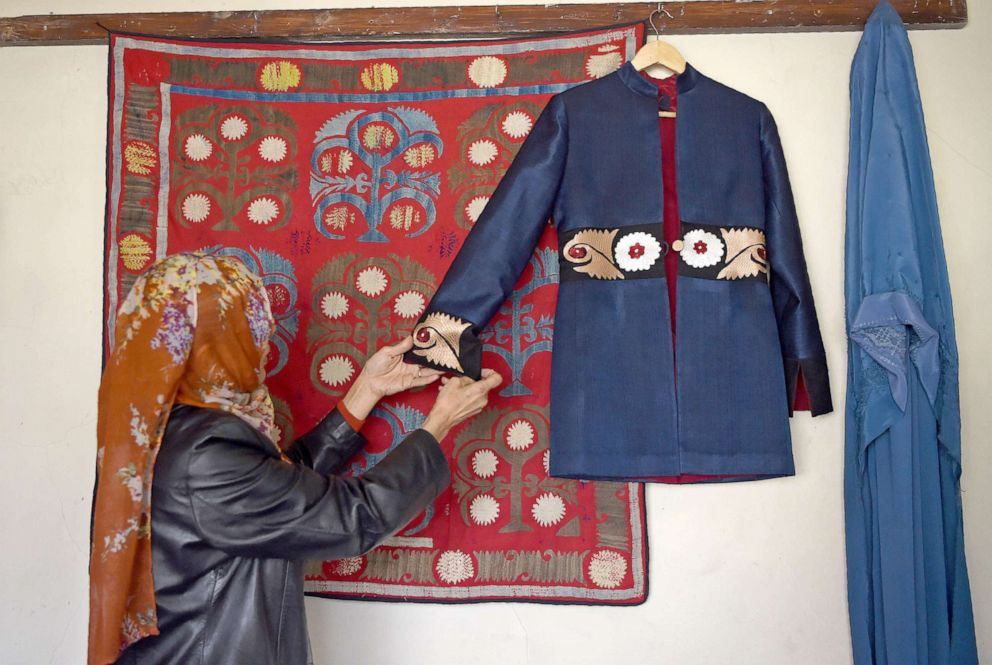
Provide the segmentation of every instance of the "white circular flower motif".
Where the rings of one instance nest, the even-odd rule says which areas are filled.
[[[279,137],[273,136],[268,136],[259,143],[258,150],[260,157],[264,160],[271,163],[276,163],[281,161],[286,157],[288,150],[287,144],[285,140]]]
[[[249,220],[255,224],[266,225],[270,223],[279,216],[280,210],[278,202],[274,199],[270,197],[261,197],[251,202],[248,207],[247,215]]]
[[[349,381],[353,375],[355,370],[353,363],[349,358],[341,355],[334,355],[325,359],[321,364],[319,371],[320,379],[326,384],[332,387],[341,385]]]
[[[368,297],[377,297],[385,291],[388,285],[388,280],[386,274],[381,268],[374,266],[370,266],[360,271],[357,276],[356,281],[356,288]]]
[[[470,64],[468,68],[468,77],[474,84],[481,88],[491,88],[501,84],[506,78],[508,71],[506,63],[500,58],[493,56],[482,56],[474,59]]]
[[[615,259],[621,269],[633,272],[647,270],[653,266],[661,255],[661,246],[657,239],[650,234],[642,232],[632,232],[620,238],[615,249]]]
[[[533,426],[527,420],[518,420],[511,425],[506,431],[505,440],[507,445],[511,450],[520,451],[527,449],[534,443],[535,435]]]
[[[627,563],[623,556],[616,552],[608,550],[601,550],[594,553],[590,558],[588,566],[588,574],[593,583],[602,588],[612,589],[618,587],[623,580],[627,570]]]
[[[239,140],[245,137],[248,131],[248,124],[245,118],[239,115],[232,115],[224,120],[221,124],[220,131],[222,137],[229,141],[234,141]]]
[[[492,162],[496,157],[498,153],[498,147],[492,140],[486,139],[480,139],[471,143],[468,149],[468,158],[470,162],[478,166],[483,166]]]
[[[320,303],[321,310],[325,316],[332,320],[339,318],[348,312],[349,306],[347,298],[342,294],[338,292],[330,292],[323,296]]]
[[[517,140],[524,138],[531,131],[533,124],[533,119],[528,113],[521,111],[513,111],[506,116],[501,124],[501,129],[509,138]]]
[[[534,519],[539,525],[546,527],[559,523],[565,517],[565,506],[561,497],[555,494],[548,492],[539,496],[532,505],[531,512]]]
[[[585,70],[588,77],[593,79],[600,78],[617,70],[623,63],[623,57],[618,51],[609,52],[594,54],[587,58],[585,65]]]
[[[183,200],[182,207],[182,214],[189,222],[198,223],[204,221],[209,216],[211,209],[211,203],[209,199],[206,195],[199,193],[192,193]]]
[[[545,473],[550,475],[550,450],[546,450],[542,457],[542,463]]]
[[[421,293],[414,291],[408,291],[401,294],[397,297],[393,307],[394,312],[399,316],[407,319],[416,317],[423,311],[426,304],[426,299]]]
[[[184,143],[184,152],[189,159],[195,162],[200,162],[209,158],[213,151],[213,144],[202,134],[197,133],[188,137]]]
[[[702,229],[694,229],[685,234],[683,238],[683,246],[680,254],[683,261],[694,268],[705,268],[715,265],[721,260],[724,250],[723,242],[715,235]]]
[[[488,494],[480,494],[472,500],[469,511],[472,520],[476,523],[484,526],[493,524],[499,516],[500,508],[498,503],[495,498]]]
[[[364,556],[359,556],[338,560],[332,566],[332,572],[337,575],[344,576],[350,576],[358,572],[361,568],[364,562]]]
[[[478,221],[478,220],[489,201],[489,196],[476,196],[469,201],[465,208],[465,214],[468,220],[473,224]]]
[[[476,451],[472,458],[472,469],[475,474],[482,478],[490,478],[495,475],[498,465],[499,460],[496,454],[492,450],[486,449]]]
[[[470,556],[459,550],[450,550],[442,553],[439,557],[435,565],[435,570],[442,581],[451,584],[456,584],[464,581],[474,576],[474,565]]]

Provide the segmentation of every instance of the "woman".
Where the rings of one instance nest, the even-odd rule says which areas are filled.
[[[458,378],[444,381],[435,404],[420,430],[414,431],[368,473],[348,480],[334,475],[366,442],[357,431],[380,397],[434,382],[440,373],[402,363],[402,353],[413,346],[410,337],[373,355],[341,403],[312,431],[281,450],[270,397],[263,382],[268,343],[275,327],[263,283],[234,258],[185,254],[165,258],[137,280],[119,312],[114,346],[100,386],[98,426],[98,483],[94,504],[91,580],[89,663],[299,664],[310,662],[303,603],[303,560],[354,557],[394,533],[434,500],[449,482],[448,463],[438,443],[454,425],[479,412],[501,377],[491,372],[479,382]]]

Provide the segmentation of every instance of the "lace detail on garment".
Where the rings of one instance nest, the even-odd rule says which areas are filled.
[[[857,381],[855,413],[859,426],[863,423],[866,410],[868,405],[877,394],[890,392],[888,373],[878,364],[869,358],[863,365]]]
[[[894,401],[900,410],[905,410],[908,397],[908,383],[911,371],[918,376],[931,403],[935,403],[941,371],[938,346],[939,337],[936,331],[926,320],[918,303],[907,294],[898,292],[888,292],[869,296],[863,300],[850,330],[850,337],[864,352],[887,372],[889,385]],[[860,371],[866,372],[869,367],[863,366]],[[873,365],[865,358],[864,365]]]

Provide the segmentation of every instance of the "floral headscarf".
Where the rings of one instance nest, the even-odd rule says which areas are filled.
[[[270,439],[278,450],[273,404],[263,381],[269,339],[275,328],[266,291],[260,279],[234,258],[195,254],[179,254],[160,260],[137,280],[117,314],[115,344],[103,374],[99,393],[97,475],[90,568],[89,665],[102,665],[115,661],[126,647],[149,635],[158,634],[152,567],[150,497],[154,464],[172,406],[179,403],[223,410],[237,415]]]

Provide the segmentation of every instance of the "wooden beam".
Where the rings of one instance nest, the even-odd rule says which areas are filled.
[[[248,38],[305,40],[471,36],[475,37],[510,36],[564,32],[645,20],[657,3],[604,3],[598,4],[451,6],[404,8],[358,8],[348,9],[47,15],[0,18],[0,46],[76,44],[98,44],[106,41],[107,30],[182,38]],[[877,0],[708,0],[693,2],[664,2],[664,7],[673,17],[662,16],[654,21],[667,34],[861,30]],[[961,28],[967,23],[967,0],[890,0],[909,28]]]

